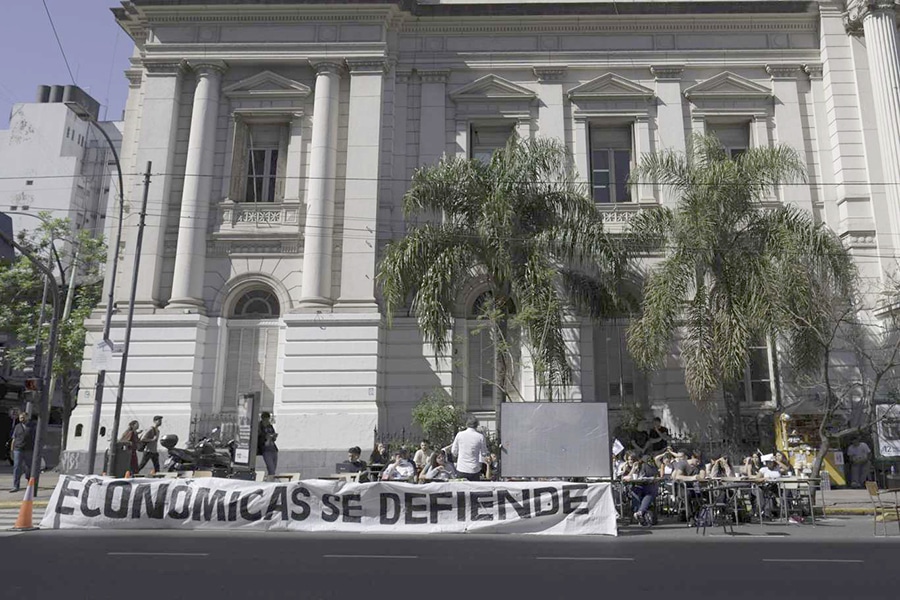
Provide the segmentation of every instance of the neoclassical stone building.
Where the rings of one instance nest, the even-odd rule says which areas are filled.
[[[123,421],[166,415],[166,429],[186,436],[192,416],[233,412],[238,394],[259,391],[264,407],[275,414],[283,468],[313,475],[330,471],[349,445],[371,445],[373,430],[396,431],[408,426],[411,407],[426,393],[440,386],[491,422],[495,399],[491,344],[483,335],[470,335],[472,310],[484,291],[475,281],[460,299],[452,355],[439,360],[422,344],[414,319],[402,313],[387,328],[374,279],[382,245],[405,232],[400,201],[413,170],[448,153],[483,157],[512,134],[564,139],[612,230],[619,230],[642,208],[669,201],[652,185],[624,186],[630,167],[642,153],[683,148],[692,132],[715,132],[731,152],[783,142],[798,149],[807,163],[810,185],[784,187],[772,201],[796,203],[840,232],[867,277],[878,280],[893,267],[900,238],[900,186],[880,184],[900,181],[900,88],[894,1],[836,1],[706,1],[483,2],[478,0],[348,0],[342,1],[133,0],[114,10],[115,18],[135,42],[122,150],[129,208],[117,283],[114,339],[121,340],[133,261],[143,169],[152,160],[152,175]],[[613,410],[635,401],[678,431],[707,437],[719,414],[702,414],[687,400],[678,363],[650,376],[636,371],[624,348],[625,323],[596,324],[572,317],[569,332],[576,383],[569,392],[571,400],[608,402]],[[773,351],[762,344],[750,358],[743,388],[745,419],[774,410],[780,394]],[[87,352],[78,409],[71,422],[70,450],[86,449],[96,373]],[[534,376],[526,356],[519,375],[523,400],[535,399]],[[110,393],[101,422],[111,424]],[[94,344],[103,323],[92,322]]]

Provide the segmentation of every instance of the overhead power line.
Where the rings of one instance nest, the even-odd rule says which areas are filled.
[[[49,8],[45,0],[42,0],[42,2],[58,46],[68,72],[73,83],[73,85],[78,85],[73,74],[68,60],[59,36]]]

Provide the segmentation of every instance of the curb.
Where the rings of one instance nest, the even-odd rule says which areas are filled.
[[[874,515],[874,509],[865,507],[825,507],[824,511],[826,515]],[[889,518],[891,515],[892,511],[888,511]]]
[[[13,501],[9,502],[0,502],[0,509],[18,509],[21,505],[21,501]],[[34,507],[45,507],[49,504],[49,500],[36,500],[32,503]]]

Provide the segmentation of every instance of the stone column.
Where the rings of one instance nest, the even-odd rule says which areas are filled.
[[[806,170],[806,156],[804,124],[801,113],[798,80],[801,70],[801,64],[771,64],[766,67],[767,72],[771,75],[775,100],[774,108],[775,128],[778,143],[793,147],[798,153]],[[793,185],[780,188],[779,192],[782,202],[789,202],[811,213],[813,209],[810,187],[806,185]],[[809,181],[813,181],[813,174],[807,172]]]
[[[539,132],[542,137],[558,139],[561,143],[565,143],[565,125],[563,83],[567,70],[566,66],[544,66],[542,67],[534,67],[533,71],[541,85],[540,99],[541,103],[538,110],[538,126]]]
[[[342,310],[376,312],[375,293],[375,269],[378,204],[381,129],[385,64],[383,60],[348,60],[350,75],[350,86],[347,163],[353,166],[354,177],[347,180],[345,194],[340,296],[338,303]]]
[[[204,309],[203,290],[207,239],[206,230],[211,194],[221,80],[226,65],[219,61],[191,63],[197,75],[197,83],[194,96],[179,223],[172,292],[168,308],[179,309]]]
[[[165,251],[165,228],[172,186],[175,178],[174,168],[183,68],[181,61],[146,61],[144,65],[145,77],[142,87],[143,94],[136,154],[132,163],[139,172],[143,172],[147,161],[152,161],[153,174],[148,192],[148,213],[146,218],[139,277],[136,290],[135,306],[151,310],[160,305],[160,282]],[[122,284],[116,292],[116,303],[128,302],[137,235],[137,219],[135,211],[126,221],[128,232],[124,257]],[[142,177],[133,177],[125,198],[133,207],[138,206],[142,195]]]
[[[656,78],[656,93],[659,100],[657,107],[657,126],[660,149],[684,153],[686,146],[685,125],[683,107],[683,98],[681,83],[684,69],[683,65],[661,65],[650,67],[651,72]]]
[[[311,141],[309,177],[305,231],[301,297],[300,305],[310,307],[323,307],[332,305],[331,276],[333,250],[332,245],[337,157],[339,100],[341,64],[332,60],[313,63],[317,71]]]
[[[446,151],[446,81],[449,74],[449,70],[418,70],[418,74],[421,79],[421,96],[419,122],[419,165],[430,165],[436,163]]]
[[[845,16],[847,28],[852,33],[858,33],[861,26],[865,39],[869,70],[878,127],[878,135],[884,181],[891,183],[900,182],[900,60],[898,56],[897,8],[895,0],[854,0],[848,3],[848,10]],[[900,185],[887,185],[886,191],[893,223],[894,232],[900,231]]]

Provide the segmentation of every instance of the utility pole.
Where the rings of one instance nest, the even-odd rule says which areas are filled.
[[[35,480],[35,495],[37,495],[42,457],[42,446],[45,435],[49,411],[48,383],[45,379],[53,369],[53,364],[57,346],[60,308],[60,298],[59,287],[52,271],[32,254],[0,229],[0,238],[30,260],[35,267],[45,275],[49,291],[52,298],[53,312],[50,327],[47,360],[43,367],[43,374],[39,368],[34,369],[40,380],[40,399],[38,411],[38,423],[35,438],[32,465],[32,476]]]
[[[67,321],[71,313],[75,289],[75,285],[80,249],[77,248],[70,267],[70,275],[66,298],[61,319],[64,324]],[[55,372],[50,374],[49,391],[49,396],[52,401],[55,391],[57,376]],[[62,437],[61,451],[65,450],[68,431],[68,415],[66,415]],[[66,406],[67,411],[70,408]]]
[[[139,217],[138,232],[137,236],[128,313],[126,324],[123,351],[120,368],[113,425],[111,434],[107,466],[107,473],[113,474],[116,463],[116,455],[126,374],[134,312],[134,307],[136,295],[144,230],[151,173],[152,162],[148,161],[145,172],[142,202]]]

